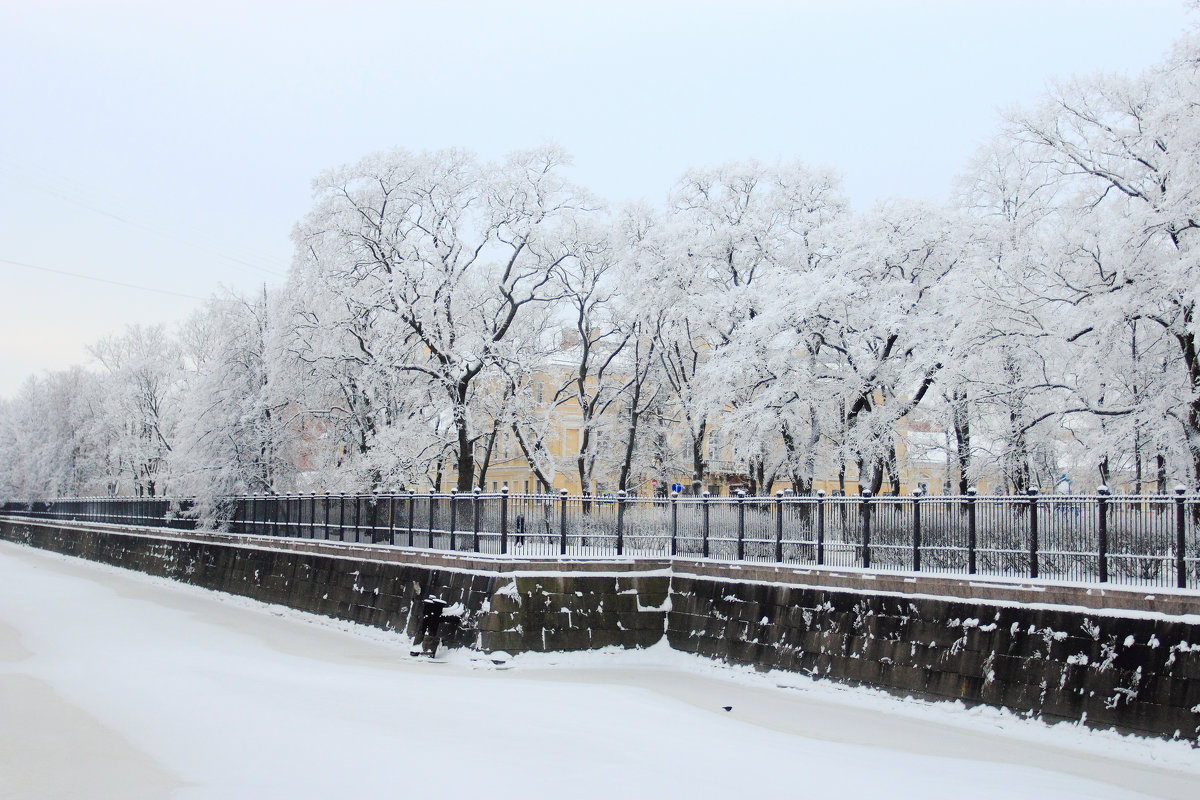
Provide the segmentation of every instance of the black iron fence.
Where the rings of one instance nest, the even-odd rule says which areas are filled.
[[[1200,495],[1061,495],[920,497],[865,496],[685,497],[662,498],[569,496],[565,491],[555,495],[515,495],[495,493],[306,494],[230,498],[219,527],[237,533],[530,557],[678,556],[908,572],[967,574],[1200,589]],[[0,513],[88,522],[189,529],[196,528],[192,501],[160,498],[73,498],[2,505]]]

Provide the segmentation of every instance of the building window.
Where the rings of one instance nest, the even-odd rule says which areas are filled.
[[[722,447],[719,434],[715,431],[709,431],[707,434],[707,445],[706,452],[707,460],[712,461],[716,461],[720,460]]]

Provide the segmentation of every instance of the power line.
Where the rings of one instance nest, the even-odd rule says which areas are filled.
[[[195,241],[158,227],[91,204],[70,193],[71,188],[69,180],[59,178],[50,173],[45,173],[39,178],[45,183],[37,185],[35,177],[34,187],[53,196],[134,228],[208,252],[218,257],[257,271],[276,276],[283,276],[284,273],[277,269],[261,265],[227,253],[200,242]],[[19,170],[11,163],[0,162],[0,168],[19,176]],[[257,258],[278,264],[275,260],[258,255]],[[23,178],[28,181],[32,177],[27,171]],[[76,184],[76,189],[82,185]]]
[[[0,258],[0,263],[36,270],[49,273],[108,284],[116,286],[195,300],[204,302],[205,298],[184,293],[133,284],[109,279],[50,268],[3,258]]]

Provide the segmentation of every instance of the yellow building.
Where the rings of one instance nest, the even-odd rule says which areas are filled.
[[[551,463],[545,471],[550,486],[543,486],[509,426],[501,426],[487,464],[484,491],[498,491],[504,488],[519,494],[566,491],[573,496],[581,493],[582,489],[577,463],[584,424],[582,412],[572,396],[554,401],[555,390],[568,382],[576,366],[571,359],[564,357],[550,362],[544,371],[532,379],[529,389],[529,414],[540,415],[541,444]],[[947,465],[948,450],[944,435],[918,419],[905,417],[897,423],[897,464],[902,495],[918,490],[928,494],[957,494],[957,477]],[[719,496],[750,489],[752,482],[745,463],[735,458],[736,431],[724,429],[720,415],[709,421],[704,442],[707,472],[702,489]],[[672,484],[679,484],[685,494],[692,491],[691,471],[678,466],[650,475],[634,475],[630,489],[638,494],[665,493]],[[616,467],[602,459],[612,456],[600,442],[593,442],[593,447],[600,457],[593,474],[593,490],[597,496],[616,491],[617,481]],[[837,474],[841,466],[827,456],[818,459],[812,490],[832,495],[843,488]],[[854,463],[845,464],[844,487],[848,494],[857,494],[859,482]],[[681,429],[668,434],[669,449],[684,451]],[[777,475],[773,485],[764,489],[772,492],[792,487],[787,475]],[[565,332],[559,346],[564,356],[575,346],[571,332]],[[983,494],[1003,481],[980,480],[978,490]],[[451,468],[443,485],[456,485],[456,476]],[[621,408],[614,405],[607,413],[620,416]],[[883,492],[890,492],[890,481],[885,481]]]

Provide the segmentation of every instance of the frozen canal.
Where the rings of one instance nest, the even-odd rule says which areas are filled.
[[[0,542],[0,798],[246,798],[413,797],[426,798],[834,798],[1196,797],[1200,755],[1182,744],[1133,739],[1023,721],[1000,712],[907,702],[794,677],[733,672],[659,648],[642,653],[547,656],[517,660],[513,669],[497,670],[454,653],[444,665],[411,661],[405,639]]]

